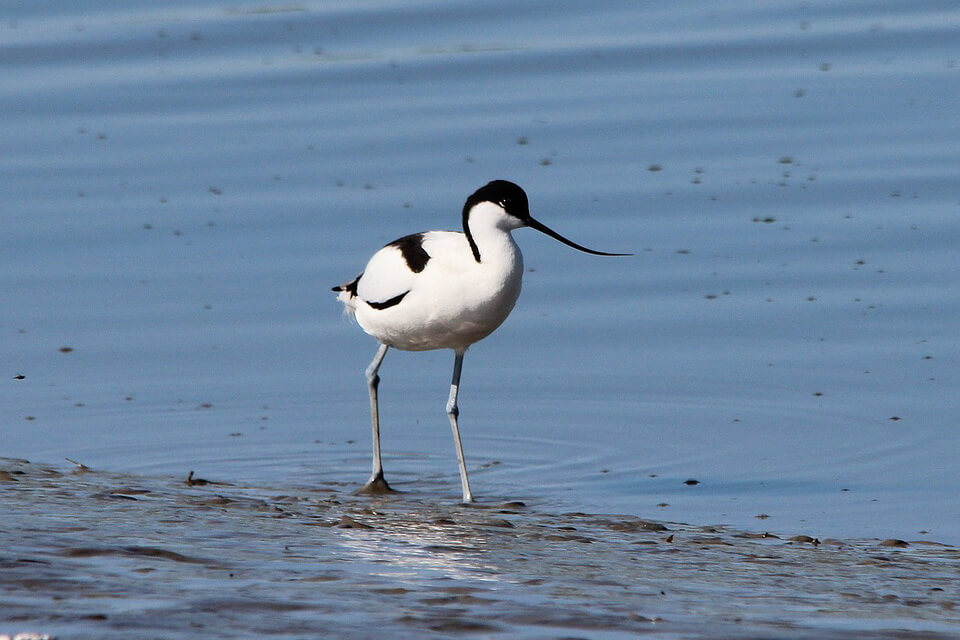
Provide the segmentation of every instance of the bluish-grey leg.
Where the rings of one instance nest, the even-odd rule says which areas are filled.
[[[372,430],[372,444],[373,448],[372,465],[372,474],[368,482],[360,491],[367,493],[382,493],[392,491],[384,478],[381,457],[378,402],[378,388],[380,379],[378,373],[380,367],[389,347],[385,344],[381,344],[376,354],[365,372],[369,392]]]
[[[459,467],[464,503],[473,503],[473,497],[470,489],[468,477],[458,424],[459,411],[457,401],[464,352],[458,351],[456,353],[452,380],[450,392],[446,408],[453,433]]]

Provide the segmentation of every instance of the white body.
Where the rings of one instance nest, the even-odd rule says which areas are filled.
[[[490,203],[483,203],[475,208],[470,217],[470,230],[481,256],[479,263],[475,258],[464,232],[432,231],[423,234],[422,248],[430,256],[421,272],[412,271],[399,248],[389,244],[371,258],[357,284],[357,296],[343,290],[339,296],[364,330],[383,344],[400,349],[415,351],[448,348],[461,352],[497,329],[510,314],[520,294],[523,270],[522,255],[510,232],[521,225],[517,219],[504,213],[502,208]],[[387,300],[408,291],[398,304],[385,309],[376,309],[367,303]]]

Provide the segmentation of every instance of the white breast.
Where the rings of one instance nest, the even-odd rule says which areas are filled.
[[[513,308],[520,293],[523,268],[522,254],[508,231],[499,231],[481,238],[481,262],[476,261],[465,235],[458,232],[435,231],[424,234],[422,245],[429,257],[421,272],[412,272],[398,247],[387,245],[371,258],[358,284],[356,318],[363,329],[383,343],[405,350],[425,350],[441,348],[464,350],[471,344],[487,336],[502,324]],[[377,309],[366,303],[390,300],[405,293],[402,300],[389,308]]]

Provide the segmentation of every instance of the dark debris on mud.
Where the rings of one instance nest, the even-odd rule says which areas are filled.
[[[0,636],[30,630],[73,638],[156,638],[178,635],[299,637],[402,638],[462,636],[542,637],[579,636],[593,632],[678,638],[766,637],[771,638],[951,638],[960,632],[960,550],[953,546],[897,540],[834,540],[803,534],[746,532],[724,527],[660,522],[632,516],[547,512],[519,501],[501,500],[467,506],[413,493],[359,496],[343,486],[267,487],[109,473],[78,466],[68,471],[20,460],[0,458]]]

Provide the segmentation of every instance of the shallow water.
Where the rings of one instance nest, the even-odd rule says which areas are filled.
[[[460,403],[465,449],[481,508],[521,499],[541,514],[601,513],[847,540],[894,539],[960,544],[960,479],[956,440],[960,289],[955,248],[960,244],[959,12],[952,3],[719,3],[551,5],[350,3],[234,4],[197,1],[155,7],[104,3],[26,3],[6,8],[0,24],[0,370],[0,454],[56,464],[67,456],[97,469],[162,484],[193,469],[206,478],[285,493],[362,484],[370,468],[367,402],[362,373],[376,344],[342,316],[328,288],[356,274],[374,249],[413,230],[456,227],[464,197],[491,178],[510,178],[528,190],[533,215],[578,242],[603,250],[637,252],[631,259],[602,259],[577,253],[529,230],[516,233],[528,268],[521,300],[507,323],[466,357]],[[454,509],[460,488],[444,408],[453,354],[390,352],[380,375],[387,478],[405,493],[390,508]],[[711,599],[699,573],[683,575],[708,606],[722,611],[728,594]],[[369,597],[353,590],[349,603],[369,611]],[[843,625],[872,630],[865,617],[851,616]],[[103,507],[82,492],[79,512]],[[18,484],[2,500],[21,501]]]
[[[0,557],[4,578],[0,588],[1,621],[74,638],[162,638],[186,631],[206,637],[248,637],[252,633],[273,637],[383,637],[448,637],[454,634],[524,638],[583,636],[603,638],[654,637],[876,638],[952,637],[960,621],[960,554],[956,547],[899,541],[820,540],[803,534],[784,538],[729,529],[657,522],[632,516],[550,512],[519,501],[473,507],[450,505],[438,491],[427,496],[355,497],[340,486],[323,483],[308,486],[235,486],[82,470],[71,473],[3,459],[8,476],[0,487],[8,515],[2,527],[11,542]]]

